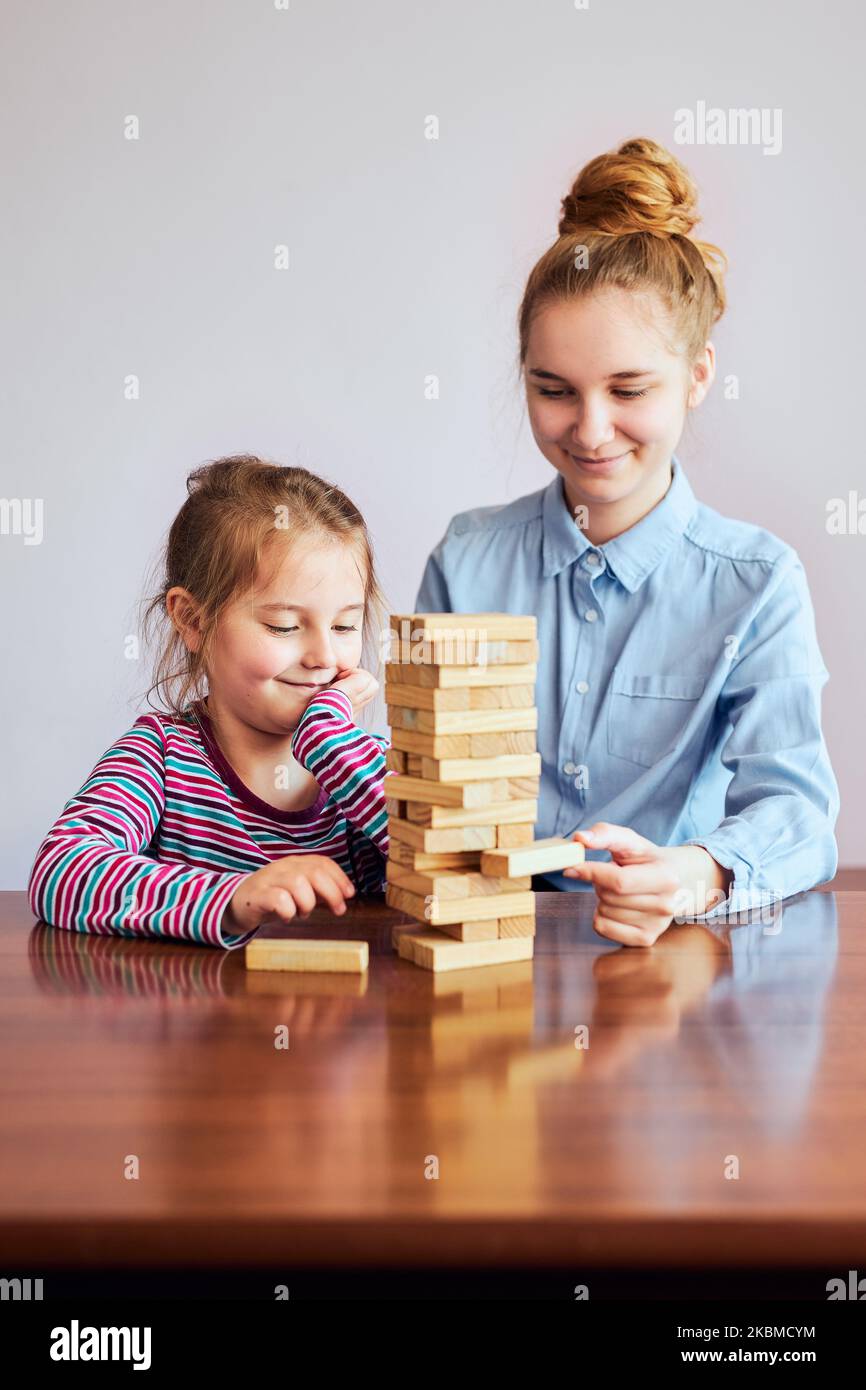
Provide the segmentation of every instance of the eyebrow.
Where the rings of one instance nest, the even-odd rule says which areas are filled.
[[[307,611],[304,607],[286,602],[272,602],[270,603],[258,605],[262,611],[291,611],[301,613],[306,613]],[[362,611],[365,607],[364,603],[346,604],[338,610],[340,613],[347,612]]]
[[[628,369],[610,374],[606,380],[627,380],[656,374],[656,368],[648,368],[644,369]],[[568,379],[543,369],[531,368],[528,374],[550,380],[564,381]]]

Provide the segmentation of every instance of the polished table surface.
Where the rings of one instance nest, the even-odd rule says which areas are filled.
[[[652,950],[614,947],[592,931],[593,894],[539,893],[536,953],[530,962],[434,975],[398,958],[391,945],[393,927],[411,922],[378,899],[358,900],[341,920],[321,908],[294,928],[265,928],[267,934],[342,936],[370,941],[370,968],[363,977],[246,972],[242,952],[75,934],[33,922],[24,893],[0,893],[3,1056],[0,1233],[5,1266],[266,1266],[289,1260],[300,1266],[564,1266],[580,1261],[610,1268],[830,1265],[866,1270],[866,894],[849,875],[828,891],[799,895],[765,918],[730,926],[721,940],[699,927],[673,925]]]

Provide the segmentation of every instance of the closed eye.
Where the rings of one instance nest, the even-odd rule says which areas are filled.
[[[269,624],[264,624],[267,630],[279,635],[284,635],[298,630],[298,626],[286,627],[280,627]],[[340,632],[352,632],[357,631],[357,627],[348,625],[334,625],[334,630]]]
[[[648,388],[630,390],[623,388],[617,388],[613,393],[623,399],[633,399],[644,396],[648,393]],[[567,393],[563,390],[555,390],[538,387],[538,392],[541,396],[549,398],[563,398]]]

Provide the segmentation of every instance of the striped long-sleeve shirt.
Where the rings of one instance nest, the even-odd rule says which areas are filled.
[[[321,790],[314,804],[300,811],[283,811],[264,802],[246,787],[222,755],[201,702],[180,718],[157,712],[143,714],[101,757],[81,789],[66,804],[37,852],[28,887],[31,910],[50,924],[75,931],[188,941],[231,949],[241,946],[256,933],[231,934],[220,925],[226,908],[242,879],[267,863],[291,854],[323,854],[335,860],[362,893],[384,891],[388,835],[384,787],[388,738],[361,730],[353,721],[351,700],[343,691],[325,690],[306,706],[291,740],[292,756],[314,776]]]

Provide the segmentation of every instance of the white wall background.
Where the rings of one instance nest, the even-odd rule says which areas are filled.
[[[555,236],[559,201],[583,162],[633,135],[648,135],[675,149],[700,183],[704,220],[695,232],[728,252],[730,309],[715,334],[719,378],[677,449],[699,498],[730,514],[768,526],[800,550],[813,591],[823,655],[831,675],[824,702],[827,737],[842,791],[841,864],[866,863],[861,827],[866,778],[862,709],[866,680],[862,613],[866,536],[827,534],[827,499],[866,489],[861,437],[864,207],[863,12],[855,0],[817,7],[804,1],[594,0],[582,11],[570,0],[294,0],[282,11],[271,0],[5,1],[2,16],[2,481],[3,497],[44,499],[42,544],[2,534],[2,703],[4,811],[0,839],[0,887],[23,888],[38,841],[105,748],[133,721],[148,672],[123,655],[147,569],[183,497],[186,471],[204,460],[243,449],[322,472],[350,494],[369,520],[392,610],[412,605],[425,558],[455,510],[507,500],[546,484],[551,470],[531,440],[515,372],[515,313],[529,267]],[[782,109],[782,152],[771,156],[755,145],[675,146],[675,110],[708,106]],[[740,378],[740,400],[725,401],[719,383],[730,372]],[[440,375],[441,399],[424,399],[425,374]],[[289,245],[290,270],[273,269],[275,244]],[[124,400],[124,377],[140,376],[141,400]],[[140,139],[124,139],[125,117],[139,117]],[[439,141],[424,138],[428,114],[441,120]]]

